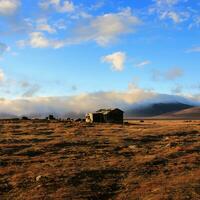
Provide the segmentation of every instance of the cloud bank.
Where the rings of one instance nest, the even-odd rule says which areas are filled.
[[[4,113],[21,116],[21,115],[44,114],[54,113],[62,116],[66,115],[70,113],[74,113],[78,114],[87,112],[94,111],[101,108],[113,108],[117,107],[126,110],[133,108],[136,106],[159,102],[175,102],[190,103],[194,103],[193,99],[194,100],[200,100],[200,97],[190,97],[189,99],[179,96],[159,94],[149,90],[144,90],[134,85],[127,90],[119,92],[115,91],[106,92],[86,93],[74,96],[58,97],[35,97],[15,99],[11,100],[5,99],[0,99],[0,103],[1,105],[0,109],[0,113]]]

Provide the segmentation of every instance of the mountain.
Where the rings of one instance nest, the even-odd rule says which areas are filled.
[[[186,115],[190,116],[192,114],[188,111],[190,114],[182,113],[176,113],[176,112],[185,110],[186,109],[194,108],[194,111],[191,111],[193,114],[192,115],[198,116],[199,110],[195,110],[196,107],[189,103],[171,102],[166,102],[164,103],[154,103],[142,104],[144,103],[133,105],[132,109],[128,108],[127,111],[125,108],[125,118],[134,118],[153,117],[158,116],[158,118],[180,117],[180,119],[182,115]],[[26,116],[29,118],[44,118],[48,116],[49,114],[53,114],[56,118],[68,118],[68,117],[76,119],[77,118],[83,118],[85,117],[85,113],[77,113],[69,112],[63,113],[51,112],[48,112],[44,113],[34,113],[26,115],[22,116]],[[22,114],[18,116],[6,113],[0,113],[0,119],[6,119],[17,118],[17,117],[21,118]]]
[[[191,108],[182,110],[177,112],[167,113],[156,117],[156,118],[165,119],[200,119],[200,107],[193,107]]]
[[[83,118],[85,117],[85,113],[79,113],[71,112],[67,112],[63,114],[62,112],[62,114],[55,112],[47,112],[43,113],[34,113],[26,115],[23,115],[26,116],[31,119],[37,118],[40,119],[44,119],[50,115],[52,115],[56,118],[60,118],[65,119],[70,118],[75,119],[79,118]],[[23,116],[18,116],[21,118]]]
[[[15,115],[10,114],[6,113],[0,113],[0,119],[13,119],[18,117]]]
[[[144,106],[137,107],[126,111],[125,113],[126,117],[151,117],[160,115],[171,112],[179,111],[190,108],[194,107],[194,106],[182,103],[177,102],[174,102],[170,103],[156,103]]]

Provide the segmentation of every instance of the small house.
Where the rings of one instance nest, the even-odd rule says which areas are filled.
[[[97,122],[100,123],[123,123],[123,116],[124,112],[121,110],[117,108],[113,109],[102,109],[98,110],[94,113],[90,113],[86,114],[86,122],[89,123]]]
[[[50,116],[46,117],[47,120],[55,120],[55,117],[52,115],[48,115]]]

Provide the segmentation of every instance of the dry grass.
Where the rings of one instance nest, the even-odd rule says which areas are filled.
[[[124,125],[100,124],[94,125],[87,125],[83,123],[51,122],[39,120],[37,121],[0,121],[0,200],[9,199],[27,200],[38,199],[57,199],[76,200],[80,199],[95,200],[104,200],[108,199],[125,200],[133,199],[138,200],[151,200],[180,199],[184,200],[189,199],[200,199],[200,121],[132,121],[128,124]]]

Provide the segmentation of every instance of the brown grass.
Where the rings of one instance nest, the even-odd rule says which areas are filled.
[[[38,120],[26,121],[2,120],[0,123],[0,199],[20,200],[45,199],[55,199],[78,200],[82,199],[93,200],[105,200],[109,199],[124,200],[166,200],[179,199],[183,200],[190,199],[200,199],[200,121],[146,121],[130,121],[127,125],[104,124],[89,125],[82,123],[72,123],[66,122]]]

